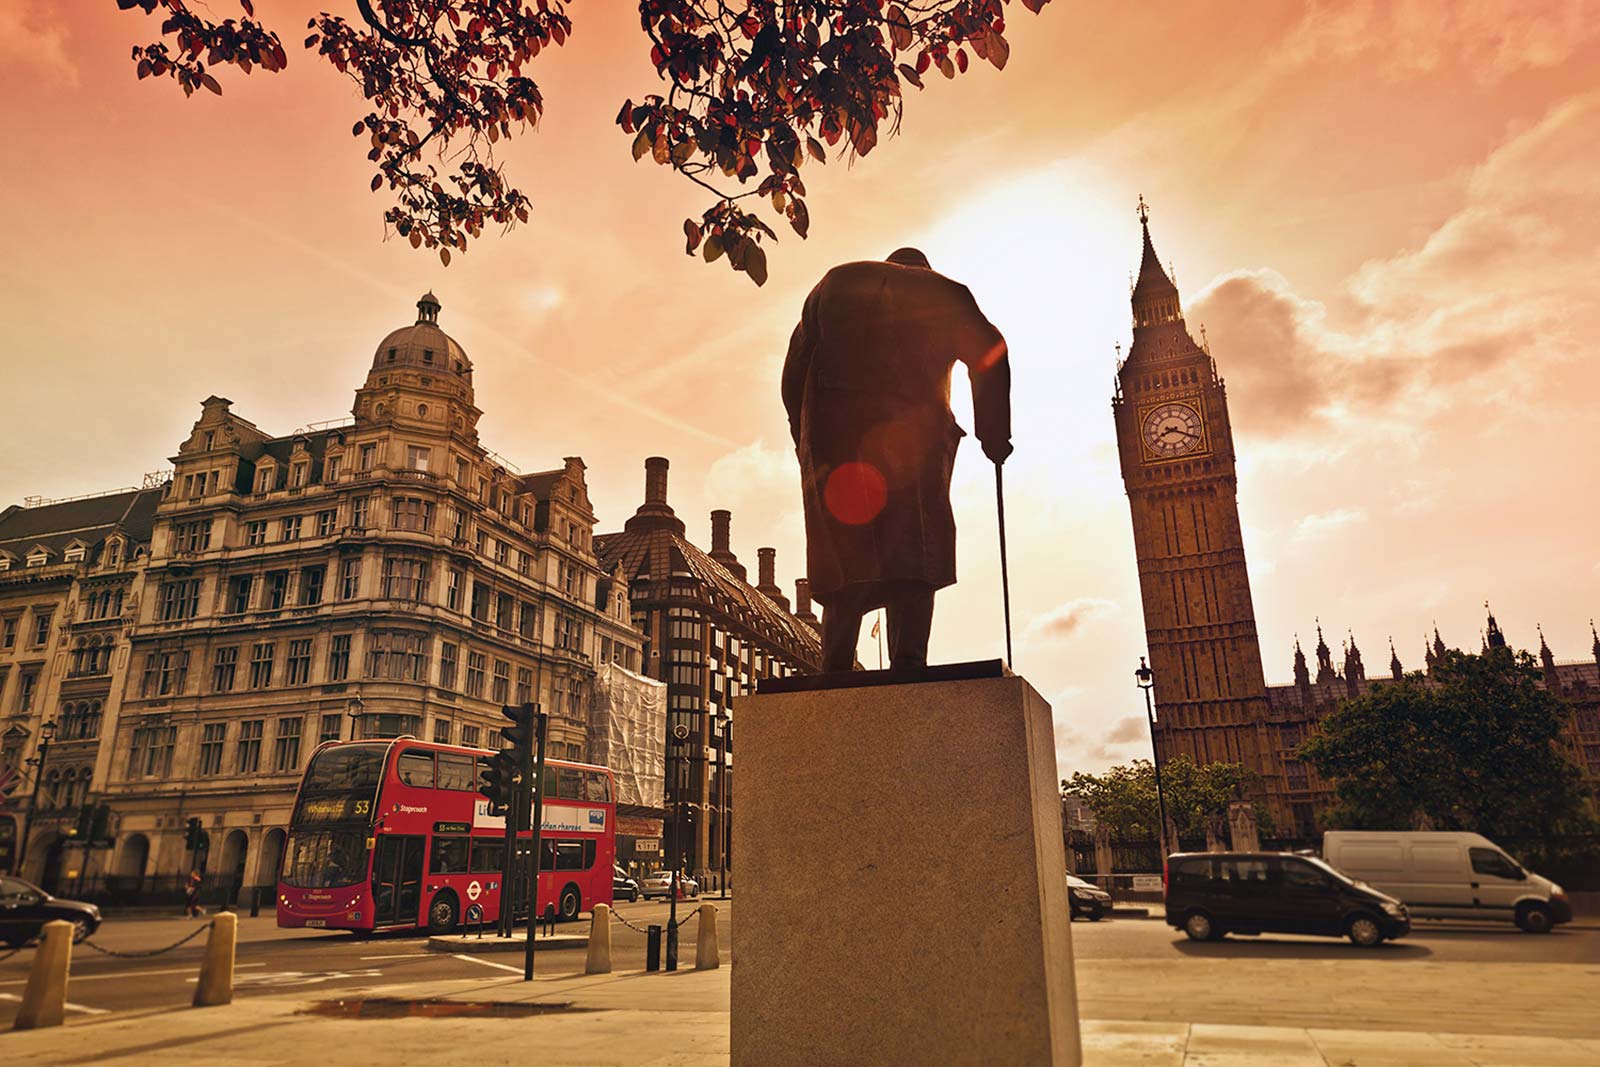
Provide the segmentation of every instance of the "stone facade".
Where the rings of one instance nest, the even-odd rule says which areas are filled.
[[[209,397],[175,457],[172,479],[154,509],[140,595],[129,596],[126,641],[114,680],[121,707],[101,725],[96,789],[112,805],[117,847],[99,869],[123,892],[203,866],[219,893],[272,884],[299,778],[309,755],[321,741],[406,734],[458,744],[497,748],[501,704],[538,700],[551,715],[548,751],[555,758],[583,759],[588,726],[588,689],[601,660],[638,670],[643,640],[631,621],[626,584],[598,563],[583,461],[570,456],[556,469],[523,475],[479,443],[471,360],[438,326],[439,304],[430,294],[419,301],[417,322],[392,333],[379,345],[348,422],[273,437],[236,413],[228,399]],[[184,825],[199,817],[208,837],[199,857],[186,849]]]

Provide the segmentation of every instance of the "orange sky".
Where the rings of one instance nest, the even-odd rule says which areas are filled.
[[[441,322],[474,357],[484,443],[529,471],[583,455],[603,529],[616,529],[640,500],[646,454],[672,458],[671,502],[703,543],[711,507],[729,507],[741,559],[772,543],[786,587],[803,557],[797,481],[776,384],[786,342],[806,290],[829,265],[913,243],[970,287],[1013,346],[1017,452],[1007,469],[1017,666],[1055,706],[1063,774],[1148,752],[1133,678],[1144,632],[1109,405],[1116,343],[1129,341],[1127,276],[1138,264],[1137,194],[1150,200],[1156,248],[1174,265],[1192,330],[1203,321],[1232,398],[1247,556],[1269,680],[1287,680],[1295,632],[1312,644],[1318,614],[1334,647],[1352,628],[1372,674],[1386,669],[1390,633],[1410,668],[1435,618],[1448,642],[1475,648],[1487,597],[1515,644],[1536,646],[1540,621],[1559,659],[1586,657],[1600,600],[1596,337],[1600,335],[1600,3],[1052,4],[1040,17],[1013,13],[1011,62],[911,96],[902,135],[857,164],[808,168],[812,239],[780,233],[766,288],[682,255],[681,219],[707,205],[692,188],[631,155],[611,121],[621,101],[654,85],[631,3],[573,0],[574,39],[537,62],[548,110],[541,130],[512,144],[513,175],[534,200],[534,222],[503,239],[483,239],[450,268],[381,235],[382,197],[366,192],[371,170],[348,128],[365,110],[345,81],[298,49],[307,13],[341,3],[257,0],[291,51],[285,74],[224,77],[225,96],[185,99],[170,81],[136,83],[127,52],[153,28],[109,3],[0,3],[0,129],[6,214],[0,309],[7,327],[0,500],[70,495],[128,484],[164,465],[211,392],[272,433],[345,415],[377,342],[430,286],[444,302]],[[1002,653],[991,473],[970,439],[955,477],[962,583],[939,596],[934,659],[984,658]]]

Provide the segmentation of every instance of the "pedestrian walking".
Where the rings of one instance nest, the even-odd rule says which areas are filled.
[[[202,915],[203,911],[200,904],[200,895],[203,879],[198,870],[192,870],[187,880],[185,909],[187,917],[198,917]]]

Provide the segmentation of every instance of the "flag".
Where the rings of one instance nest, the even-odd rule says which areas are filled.
[[[6,800],[21,782],[21,775],[8,765],[0,764],[0,801]]]
[[[875,618],[869,636],[875,639],[880,635],[881,618]]]

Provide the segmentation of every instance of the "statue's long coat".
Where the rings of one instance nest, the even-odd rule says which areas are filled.
[[[885,262],[856,262],[835,267],[811,290],[790,342],[781,387],[802,471],[810,582],[813,596],[824,605],[846,584],[912,579],[940,589],[955,582],[955,532],[949,497],[952,464],[962,433],[949,408],[951,371],[956,361],[966,364],[974,395],[975,431],[981,442],[1008,443],[1010,438],[1009,365],[1004,338],[982,313],[966,287],[931,270]]]

